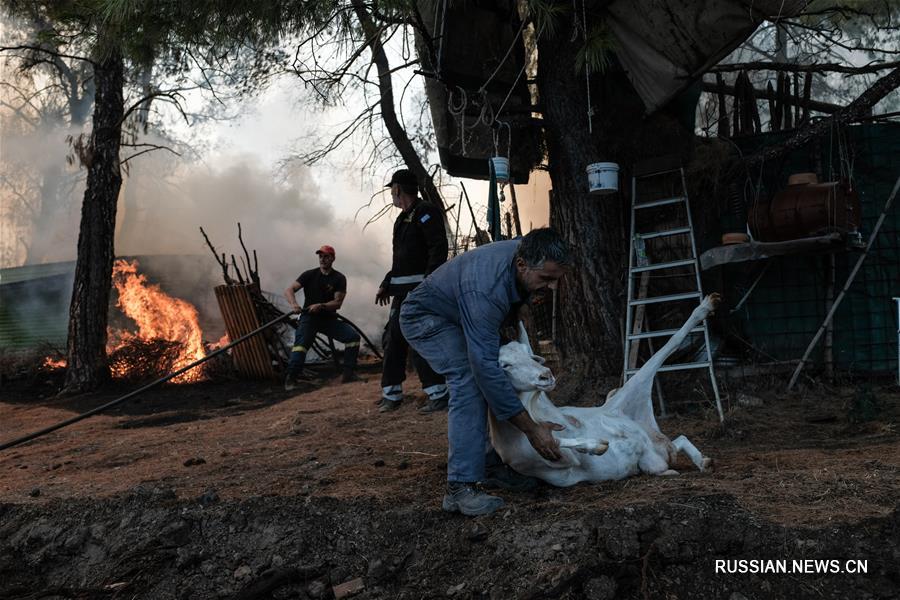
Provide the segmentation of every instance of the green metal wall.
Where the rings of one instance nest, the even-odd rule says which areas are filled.
[[[74,272],[74,262],[64,262],[5,269],[0,269],[0,350],[20,350],[48,344],[61,350],[65,349],[67,334],[68,310]]]

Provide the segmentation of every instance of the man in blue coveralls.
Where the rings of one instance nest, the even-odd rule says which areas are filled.
[[[439,373],[445,376],[450,390],[448,425],[448,487],[442,505],[444,511],[462,513],[469,516],[489,514],[505,506],[501,498],[487,494],[474,485],[485,477],[485,451],[488,445],[487,410],[491,410],[497,420],[507,420],[523,432],[538,454],[549,460],[560,459],[558,444],[551,432],[564,426],[551,423],[535,423],[526,412],[498,362],[501,325],[533,294],[554,289],[571,262],[570,252],[564,240],[551,228],[533,230],[522,239],[496,242],[462,254],[438,268],[407,296],[400,313],[400,327],[409,344]]]

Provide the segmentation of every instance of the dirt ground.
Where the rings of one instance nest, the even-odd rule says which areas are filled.
[[[112,410],[0,453],[0,598],[331,598],[349,592],[359,598],[728,598],[900,598],[900,430],[900,392],[896,384],[861,382],[832,387],[811,385],[788,396],[770,382],[726,384],[726,426],[688,394],[661,426],[670,437],[685,433],[715,464],[700,474],[684,459],[679,477],[642,477],[564,489],[543,486],[526,493],[501,493],[509,506],[495,515],[474,519],[442,513],[439,504],[446,466],[446,413],[422,416],[414,408],[424,400],[413,375],[401,410],[378,414],[379,374],[370,367],[363,382],[343,385],[328,377],[289,394],[273,383],[230,381],[156,388]],[[58,375],[9,382],[0,389],[0,442],[6,442],[107,402],[133,389],[120,384],[97,394],[61,400],[53,397]],[[715,560],[732,561],[834,559],[835,573],[717,573]],[[597,398],[563,375],[557,402]],[[866,560],[867,574],[846,573],[846,560]]]

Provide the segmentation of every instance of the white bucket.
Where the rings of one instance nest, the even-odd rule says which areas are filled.
[[[497,183],[507,183],[509,180],[509,159],[505,157],[497,156],[490,159],[493,167]]]
[[[588,177],[589,189],[589,193],[594,194],[610,194],[618,191],[618,175],[619,167],[617,163],[607,162],[589,164],[586,169]]]

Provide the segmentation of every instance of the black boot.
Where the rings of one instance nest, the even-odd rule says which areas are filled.
[[[348,383],[365,381],[359,377],[355,374],[353,370],[349,369],[345,369],[342,375],[341,382],[344,383]]]

